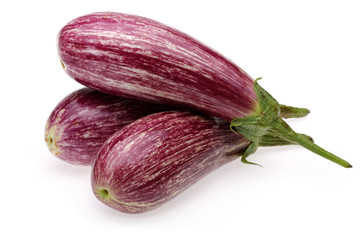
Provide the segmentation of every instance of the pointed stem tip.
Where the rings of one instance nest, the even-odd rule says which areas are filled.
[[[325,158],[346,168],[352,168],[352,165],[343,159],[331,153],[315,144],[299,134],[297,134],[296,139],[295,138],[296,143],[313,152]]]

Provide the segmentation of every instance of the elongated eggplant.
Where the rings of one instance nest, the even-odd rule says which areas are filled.
[[[62,28],[58,36],[58,50],[62,65],[67,73],[78,82],[86,86],[111,94],[179,106],[185,106],[225,120],[232,121],[231,126],[234,131],[244,135],[251,143],[242,158],[243,162],[247,162],[246,157],[255,152],[263,136],[272,136],[286,140],[290,143],[296,143],[344,167],[352,167],[349,163],[319,147],[301,134],[294,132],[282,119],[285,113],[294,113],[293,108],[281,105],[264,90],[246,72],[223,56],[186,34],[153,20],[143,17],[119,13],[107,12],[86,15],[75,19]]]
[[[235,117],[240,117],[255,113],[258,107],[251,77],[238,67],[219,54],[185,34],[179,31],[147,18],[119,13],[106,12],[92,14],[80,17],[67,24],[60,32],[58,38],[58,49],[60,58],[67,73],[78,82],[101,91],[116,95],[150,100],[166,104],[179,105],[184,105],[223,119],[230,120]]]
[[[50,151],[57,157],[65,161],[75,164],[84,165],[91,165],[95,155],[107,138],[126,125],[144,116],[152,113],[170,109],[169,107],[152,103],[110,95],[88,88],[83,88],[72,93],[66,97],[57,105],[48,118],[45,129],[45,140]]]
[[[99,151],[92,169],[92,189],[97,198],[110,207],[126,213],[141,213],[158,207],[175,197],[202,177],[226,163],[239,157],[238,153],[248,146],[249,141],[240,135],[233,134],[229,128],[228,123],[212,118],[188,112],[168,111],[149,115],[131,123],[117,132],[107,140]]]

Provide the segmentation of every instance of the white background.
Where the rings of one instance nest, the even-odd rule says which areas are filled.
[[[0,13],[1,124],[0,217],[2,234],[8,239],[224,239],[360,239],[360,192],[359,128],[360,32],[360,8],[357,0],[321,1],[208,1],[139,1],[133,0],[35,1],[1,1]],[[307,118],[288,121],[295,130],[311,135],[318,144],[353,163],[354,169],[345,169],[297,146],[261,149],[248,159],[262,164],[264,168],[242,164],[239,160],[235,161],[219,169],[206,177],[175,199],[156,210],[138,215],[129,215],[110,209],[95,198],[90,187],[90,168],[71,165],[53,157],[46,147],[43,135],[46,119],[54,107],[63,97],[81,86],[66,75],[57,57],[56,36],[61,27],[74,18],[96,11],[115,11],[145,16],[167,24],[185,32],[220,52],[236,63],[253,77],[264,77],[260,84],[282,103],[310,108],[311,113]]]

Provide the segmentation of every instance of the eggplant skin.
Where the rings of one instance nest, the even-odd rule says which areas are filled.
[[[79,165],[91,165],[96,154],[107,138],[126,125],[140,118],[149,114],[170,109],[169,107],[162,105],[131,99],[109,95],[89,88],[83,88],[66,96],[55,108],[51,113],[46,123],[45,130],[45,141],[50,151],[57,157],[67,162]]]
[[[117,210],[127,213],[142,213],[156,208],[172,199],[207,174],[225,164],[239,157],[239,152],[248,146],[249,142],[240,135],[234,134],[229,128],[228,123],[214,118],[184,111],[168,111],[149,115],[131,123],[118,131],[107,140],[97,154],[92,169],[91,178],[92,188],[95,195],[101,202]]]
[[[211,116],[215,116],[225,120],[251,115],[258,111],[258,103],[253,87],[254,81],[249,75],[231,61],[188,35],[156,21],[143,17],[126,14],[110,12],[98,12],[79,17],[65,25],[58,34],[58,53],[66,73],[81,84],[94,89],[115,95],[153,101],[164,104],[180,106],[198,110]]]

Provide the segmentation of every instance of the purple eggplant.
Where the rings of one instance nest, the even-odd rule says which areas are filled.
[[[95,155],[107,138],[126,125],[146,115],[157,112],[170,109],[169,107],[157,104],[131,99],[109,95],[89,88],[83,88],[72,93],[66,97],[57,105],[48,118],[45,129],[45,140],[50,151],[57,157],[65,161],[75,164],[84,165],[91,165]]]
[[[290,143],[296,143],[344,167],[352,167],[349,163],[319,147],[301,134],[294,132],[282,118],[295,110],[295,116],[306,115],[308,111],[303,112],[298,109],[281,105],[242,69],[218,53],[186,34],[156,21],[143,17],[119,13],[105,12],[86,15],[75,19],[62,28],[58,36],[58,53],[65,71],[78,82],[84,85],[110,94],[177,106],[188,107],[231,122],[231,128],[237,133],[244,135],[251,143],[242,158],[243,162],[247,162],[246,158],[260,146],[261,138],[271,136],[284,139]]]
[[[158,207],[172,199],[207,174],[225,164],[239,157],[239,153],[248,146],[249,141],[240,135],[233,134],[229,128],[228,123],[214,118],[188,112],[174,111],[168,111],[149,115],[131,123],[112,135],[103,145],[95,159],[92,171],[92,188],[95,195],[100,201],[113,208],[126,213],[142,213]]]
[[[240,117],[255,113],[258,109],[256,96],[253,90],[253,81],[249,75],[219,54],[185,34],[179,31],[147,18],[119,13],[106,12],[92,14],[80,17],[67,24],[60,32],[58,38],[58,49],[60,58],[66,72],[77,81],[87,86],[98,90],[116,95],[153,101],[171,105],[180,105],[200,110],[206,113],[223,119],[230,120],[235,117]]]

